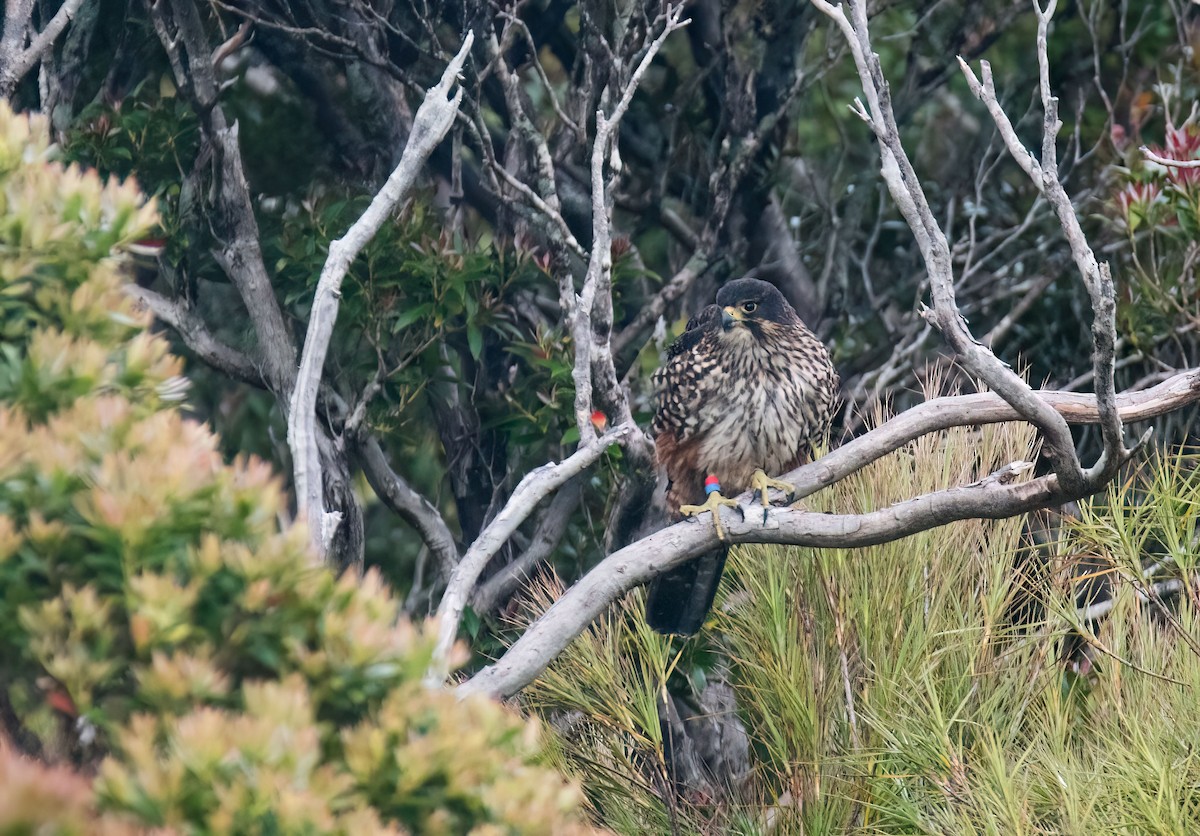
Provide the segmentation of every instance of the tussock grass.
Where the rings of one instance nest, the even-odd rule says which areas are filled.
[[[748,546],[734,550],[716,610],[700,638],[676,645],[648,631],[641,618],[641,594],[633,594],[572,647],[529,692],[527,705],[559,728],[559,765],[582,778],[599,823],[623,833],[1185,833],[1200,829],[1200,633],[1195,587],[1157,598],[1143,572],[1149,565],[1158,580],[1196,572],[1195,526],[1200,490],[1192,455],[1150,456],[1133,475],[1090,504],[1057,542],[1020,562],[1022,520],[967,521],[885,545],[850,551]],[[657,712],[664,691],[698,691],[715,668],[733,685],[752,746],[752,775],[731,799],[698,799],[671,789]],[[1033,435],[1021,425],[999,425],[924,438],[809,501],[810,510],[864,511],[940,487],[972,481],[1013,460],[1033,458]],[[1083,620],[1075,610],[1080,558],[1111,587],[1112,603],[1102,621]],[[1081,630],[1092,661],[1080,668],[1062,659],[1064,639]],[[545,606],[553,591],[542,589],[533,609]]]

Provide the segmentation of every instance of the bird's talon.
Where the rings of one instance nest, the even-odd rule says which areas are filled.
[[[771,504],[769,497],[768,490],[772,488],[782,491],[786,493],[790,505],[790,499],[796,492],[796,487],[790,483],[768,477],[762,469],[754,470],[751,480],[751,488],[758,492],[764,509],[769,508]],[[764,524],[765,522],[765,509],[764,511]]]
[[[726,536],[721,524],[719,510],[721,506],[731,507],[737,509],[744,519],[744,513],[736,500],[724,498],[717,489],[709,492],[705,503],[701,505],[682,505],[678,511],[687,518],[706,512],[712,512],[716,532],[719,540],[726,541]]]

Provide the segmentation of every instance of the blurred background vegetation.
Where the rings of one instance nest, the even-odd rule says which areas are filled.
[[[338,633],[430,613],[446,581],[434,544],[380,484],[375,444],[392,479],[428,501],[461,551],[529,469],[574,449],[572,348],[558,300],[581,276],[579,259],[525,193],[556,198],[573,237],[587,248],[591,234],[588,153],[604,85],[619,85],[655,30],[659,3],[532,2],[85,0],[53,50],[13,91],[13,108],[46,113],[48,141],[8,121],[0,372],[0,581],[0,719],[20,751],[89,770],[112,751],[96,796],[110,810],[168,826],[259,803],[202,763],[163,796],[164,751],[186,751],[200,722],[211,736],[248,734],[269,713],[312,755],[303,765],[248,751],[238,764],[250,794],[281,780],[322,785],[302,809],[344,830],[360,811],[419,832],[455,832],[475,821],[525,825],[453,783],[462,765],[450,751],[416,779],[348,755],[355,729],[392,753],[405,731],[426,646],[418,631],[397,645],[328,649]],[[459,718],[448,702],[438,723],[479,725],[507,758],[483,783],[552,764],[582,784],[594,821],[623,832],[1057,832],[1101,829],[1178,832],[1197,815],[1193,717],[1195,679],[1193,410],[1156,421],[1155,450],[1111,492],[1067,518],[968,524],[852,554],[756,548],[735,552],[731,582],[703,640],[676,647],[644,631],[633,598],[575,647],[524,699],[559,732],[549,756],[507,715]],[[927,287],[913,238],[881,186],[874,142],[846,106],[860,91],[841,38],[807,2],[697,0],[646,76],[622,125],[614,229],[614,349],[640,419],[648,419],[648,380],[664,344],[725,280],[751,271],[776,283],[831,348],[845,387],[834,442],[942,387],[969,387],[917,312]],[[1005,106],[1028,144],[1039,143],[1033,13],[1025,0],[872,2],[872,27],[906,145],[953,246],[960,304],[975,333],[1037,385],[1090,389],[1089,312],[1059,228],[959,77],[955,58],[991,61]],[[1096,251],[1111,260],[1118,288],[1118,389],[1145,387],[1197,362],[1200,173],[1148,164],[1139,146],[1182,161],[1200,156],[1199,12],[1185,2],[1063,2],[1050,37],[1051,81],[1060,98],[1062,173]],[[463,113],[416,194],[351,267],[326,370],[321,419],[339,441],[364,528],[354,550],[399,596],[304,575],[286,496],[250,454],[290,474],[279,394],[261,374],[260,341],[220,250],[235,235],[220,196],[231,180],[211,126],[214,108],[234,123],[263,266],[297,343],[329,244],[353,222],[398,159],[416,105],[470,27],[479,38],[465,71]],[[617,448],[533,518],[502,551],[464,623],[473,665],[499,651],[522,620],[603,556],[606,523],[626,472]],[[1025,431],[1007,427],[920,441],[820,501],[860,509],[979,476],[1037,448]],[[183,330],[155,328],[117,292],[110,251],[136,251],[135,283],[186,311],[213,338],[246,358],[250,374],[212,367]],[[45,173],[48,158],[132,181],[157,203],[153,218],[129,191],[110,200],[91,179],[76,202]],[[574,816],[571,783],[538,771],[551,829]],[[99,477],[123,450],[144,469],[110,473],[124,492],[103,504]],[[206,103],[190,62],[212,62],[217,99]],[[385,794],[413,786],[413,808],[388,808]],[[38,0],[32,20],[40,28],[62,4]],[[75,224],[39,233],[38,211]],[[0,783],[27,768],[0,754]],[[191,465],[234,469],[196,482]]]

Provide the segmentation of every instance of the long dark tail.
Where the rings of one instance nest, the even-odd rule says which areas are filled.
[[[659,576],[649,584],[646,609],[646,620],[650,627],[663,634],[693,635],[698,632],[713,603],[728,553],[728,547],[721,547],[670,570]]]

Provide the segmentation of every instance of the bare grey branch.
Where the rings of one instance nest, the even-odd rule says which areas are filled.
[[[338,311],[341,284],[352,263],[397,205],[411,189],[431,153],[446,135],[456,116],[463,92],[461,87],[449,97],[475,38],[469,31],[457,55],[451,60],[438,83],[428,91],[417,113],[400,162],[361,216],[341,238],[331,242],[328,255],[317,286],[299,370],[289,409],[288,440],[293,459],[297,500],[301,518],[308,520],[313,546],[318,556],[324,557],[341,518],[339,512],[327,512],[324,506],[321,459],[316,439],[316,401],[327,353]]]
[[[441,682],[448,672],[445,665],[457,633],[462,614],[478,579],[488,562],[544,498],[593,464],[610,445],[621,441],[630,434],[640,432],[635,424],[630,423],[615,428],[584,443],[569,457],[558,463],[547,463],[526,474],[502,509],[480,534],[455,567],[437,612],[439,620],[439,635],[430,679]]]

